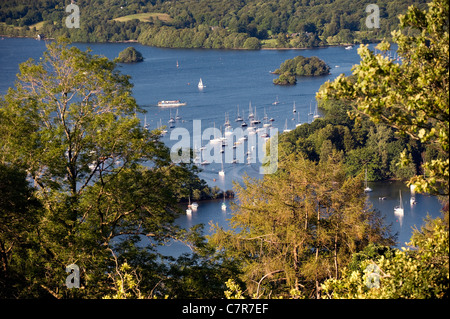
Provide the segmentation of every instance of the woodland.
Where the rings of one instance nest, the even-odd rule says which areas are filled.
[[[80,7],[80,28],[66,28],[65,19],[69,14],[65,12],[65,7],[72,1],[42,0],[31,1],[25,0],[14,0],[0,3],[0,35],[36,37],[38,33],[48,38],[63,36],[74,42],[102,42],[137,41],[145,45],[160,47],[186,48],[245,49],[276,48],[302,48],[332,45],[375,42],[391,36],[390,32],[394,30],[398,24],[398,15],[405,12],[410,5],[415,5],[422,9],[426,8],[426,0],[381,0],[377,2],[383,22],[378,29],[368,29],[365,22],[368,14],[365,10],[371,0],[266,0],[197,0],[193,1],[183,0],[172,1],[158,0],[79,0],[75,2]]]
[[[47,43],[47,49],[39,60],[32,59],[20,64],[16,82],[0,100],[0,298],[95,299],[195,298],[390,299],[448,299],[449,295],[449,17],[449,0],[433,0],[423,9],[412,7],[403,11],[391,41],[397,45],[399,60],[389,57],[390,41],[379,42],[376,54],[363,45],[358,50],[361,60],[349,76],[342,75],[323,84],[315,97],[327,116],[278,136],[279,166],[277,172],[258,179],[245,178],[243,185],[235,185],[236,198],[229,230],[215,225],[212,235],[204,236],[201,224],[182,230],[174,221],[183,213],[178,204],[189,195],[188,190],[197,190],[197,196],[211,191],[198,176],[199,168],[191,163],[172,163],[168,147],[161,140],[161,129],[147,130],[135,114],[144,112],[133,97],[130,76],[121,73],[115,61],[80,50],[63,37]],[[395,248],[395,237],[379,212],[366,204],[363,182],[366,168],[370,180],[398,179],[416,187],[416,192],[438,196],[442,203],[441,216],[434,219],[427,217],[421,229],[415,229],[407,247]],[[172,240],[186,244],[193,252],[176,258],[158,253],[158,248]],[[171,17],[188,2],[142,1],[138,4],[167,11]],[[75,263],[80,269],[80,288],[68,289],[66,267]],[[219,24],[222,11],[212,5],[202,8],[215,14],[194,17],[193,26],[197,21]],[[260,2],[215,1],[228,9],[242,7],[249,11]],[[129,1],[128,15],[138,10],[137,2]],[[49,0],[39,2],[54,7],[56,2]],[[288,6],[294,2],[285,0],[279,6]],[[42,20],[53,14],[51,10],[42,15]],[[117,9],[112,9],[108,18],[113,18]],[[192,11],[202,10],[193,4]]]

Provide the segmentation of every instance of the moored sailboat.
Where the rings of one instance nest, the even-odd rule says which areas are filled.
[[[368,188],[367,177],[367,167],[365,170],[365,186],[364,191],[365,193],[372,192],[372,190],[369,186]]]
[[[225,190],[223,193],[223,203],[222,201],[221,207],[222,211],[225,211],[227,208],[225,201]]]
[[[239,104],[237,107],[237,118],[236,116],[235,122],[242,122],[243,120],[243,116],[242,118],[239,114]]]
[[[271,104],[274,105],[278,105],[279,103],[278,97],[277,95],[276,100]]]
[[[400,199],[399,202],[399,206],[396,206],[394,209],[394,214],[399,217],[402,217],[404,214],[404,210],[402,200],[402,194],[400,189],[399,194]]]
[[[287,119],[286,118],[285,127],[283,131],[284,132],[289,132],[292,130],[288,129],[287,123]]]
[[[193,212],[192,211],[190,201],[190,195],[189,197],[189,201],[188,206],[186,210],[186,214],[189,215]]]
[[[202,79],[200,78],[199,82],[198,83],[198,88],[200,89],[204,89],[202,88],[206,87],[203,83]]]
[[[253,111],[251,103],[251,100],[249,103],[249,113],[248,118],[251,119],[254,117]]]
[[[315,119],[320,118],[320,116],[318,112],[318,106],[316,102],[316,105],[315,110],[313,118]]]
[[[410,198],[410,205],[412,206],[416,204],[417,203],[415,197],[415,190],[416,186],[412,184],[410,186],[411,197]]]

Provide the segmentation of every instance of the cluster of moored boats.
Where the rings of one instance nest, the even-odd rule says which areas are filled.
[[[224,149],[229,143],[233,143],[232,147],[235,148],[241,144],[245,143],[251,135],[256,135],[261,139],[267,141],[270,137],[270,129],[275,119],[267,115],[265,107],[262,119],[257,115],[257,108],[253,106],[250,100],[247,115],[244,110],[240,111],[239,106],[237,106],[237,113],[234,122],[244,130],[243,136],[236,137],[236,141],[228,138],[234,134],[232,125],[230,119],[229,114],[225,112],[225,121],[221,128],[221,132],[220,136],[214,136],[208,143],[215,144],[222,143],[221,153],[224,153]],[[178,108],[174,117],[171,110],[168,122],[169,128],[174,128],[177,122],[182,121],[182,117],[178,113]],[[206,148],[206,146],[201,146],[193,151],[200,155],[196,159],[196,163],[203,165],[208,165],[211,163],[206,160],[202,160],[202,153]],[[175,100],[169,100],[165,101],[160,101],[157,105],[174,106],[186,105],[186,103]],[[295,100],[292,109],[293,116],[292,120],[299,119],[295,127],[301,126],[300,115],[296,109]],[[308,114],[308,121],[316,119],[320,117],[318,113],[317,104],[314,114],[312,111],[312,106],[310,103],[310,111]],[[250,148],[246,153],[247,157],[247,164],[254,162],[252,155],[253,149]],[[288,132],[292,130],[288,128],[288,119],[286,119],[285,126],[283,132]],[[277,98],[271,105],[277,105],[280,103]],[[234,158],[232,164],[238,163],[238,159]],[[223,168],[219,173],[220,176],[224,176]],[[167,130],[162,129],[163,134],[167,133]],[[162,122],[160,118],[160,127],[162,127]],[[201,80],[199,84],[203,85]]]
[[[220,152],[224,154],[224,149],[229,143],[233,143],[232,147],[234,149],[238,147],[241,144],[245,143],[250,135],[258,135],[258,137],[266,141],[270,138],[269,131],[275,118],[269,118],[264,111],[264,116],[261,121],[257,116],[256,107],[254,109],[250,101],[249,106],[249,113],[247,117],[245,115],[245,111],[241,113],[238,105],[237,114],[235,120],[236,124],[245,130],[243,135],[237,138],[237,140],[233,142],[233,139],[228,138],[234,134],[228,113],[225,113],[225,121],[222,127],[222,132],[220,136],[215,136],[208,142],[212,144],[221,144],[222,148]],[[208,165],[211,163],[206,160],[202,160],[202,153],[206,148],[206,146],[202,146],[196,150],[199,155],[196,161],[203,165]],[[247,152],[247,163],[250,164],[253,159],[252,154],[254,150],[254,145]],[[224,176],[225,173],[222,166],[222,170],[218,172],[220,176]],[[238,159],[234,158],[231,163],[235,164],[238,163]]]

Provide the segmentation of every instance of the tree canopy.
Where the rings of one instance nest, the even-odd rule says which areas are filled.
[[[116,61],[120,63],[129,63],[142,62],[144,59],[141,53],[138,51],[133,47],[127,47],[127,48],[120,52],[118,57]]]
[[[393,39],[398,45],[398,59],[392,59],[387,53],[391,45],[387,42],[380,43],[377,48],[381,53],[376,54],[370,51],[367,46],[361,46],[358,51],[361,57],[361,63],[353,68],[353,75],[349,77],[342,75],[321,90],[319,97],[352,101],[355,115],[364,114],[377,123],[384,123],[396,129],[399,134],[407,134],[413,139],[436,150],[436,154],[425,162],[421,168],[421,172],[409,181],[416,186],[417,191],[428,192],[449,196],[449,146],[448,142],[449,130],[449,25],[448,21],[449,3],[445,0],[434,0],[428,4],[429,9],[424,11],[411,7],[406,14],[400,17],[401,27],[405,30],[415,30],[415,36],[401,30],[393,32]],[[407,153],[403,153],[402,159],[404,166],[410,163]]]
[[[64,24],[66,14],[64,5],[60,1],[46,0],[29,1],[25,0],[0,3],[0,33],[15,36],[35,36],[39,33],[47,37],[65,36],[76,42],[96,42],[136,40],[143,44],[162,47],[187,48],[245,48],[254,49],[259,47],[280,48],[301,48],[353,43],[366,43],[372,41],[379,41],[385,37],[390,37],[390,31],[394,30],[398,23],[398,14],[405,11],[408,5],[414,4],[423,9],[426,0],[398,0],[392,1],[382,0],[376,1],[379,7],[381,20],[379,29],[368,29],[365,23],[367,15],[365,8],[372,1],[368,0],[357,1],[345,0],[330,1],[326,0],[307,1],[289,0],[280,1],[276,0],[218,0],[178,1],[132,0],[124,1],[80,0],[76,2],[81,11],[80,28],[67,29]],[[252,39],[245,45],[246,39]]]
[[[296,57],[285,61],[281,64],[279,69],[275,70],[274,73],[277,74],[288,72],[290,74],[298,76],[313,76],[328,75],[330,71],[330,68],[324,61],[317,57],[305,57],[300,55]]]
[[[330,67],[322,60],[315,56],[311,57],[304,57],[300,55],[294,58],[285,61],[281,64],[279,69],[277,69],[272,73],[276,74],[280,74],[279,78],[273,80],[274,84],[286,85],[287,84],[296,84],[296,76],[315,76],[328,75],[330,71]]]
[[[439,218],[435,220],[428,219],[420,231],[416,229],[407,248],[400,250],[393,250],[383,246],[371,245],[359,253],[355,254],[353,260],[345,270],[341,279],[332,279],[325,281],[322,287],[324,291],[323,298],[350,299],[429,299],[440,298],[447,299],[449,292],[449,240],[448,223]]]
[[[114,265],[127,259],[129,264],[138,267],[136,261],[144,258],[148,264],[157,263],[154,248],[170,239],[187,241],[186,234],[172,224],[179,211],[177,201],[181,194],[185,195],[187,187],[196,177],[196,169],[187,164],[174,165],[170,160],[169,150],[159,139],[160,131],[149,131],[141,126],[137,114],[142,112],[131,95],[130,77],[117,71],[115,63],[105,58],[81,51],[62,39],[48,44],[43,58],[38,62],[29,60],[21,65],[16,84],[1,101],[0,114],[0,162],[18,169],[22,173],[6,172],[7,181],[15,187],[1,191],[1,197],[8,196],[18,205],[16,209],[1,204],[2,219],[14,214],[24,214],[18,218],[27,221],[19,227],[13,222],[2,223],[1,234],[2,246],[9,251],[2,263],[7,272],[1,277],[22,278],[9,291],[12,296],[94,297],[101,297],[111,291]],[[75,262],[83,272],[81,289],[60,289],[65,277],[64,267]],[[41,205],[38,214],[32,212],[38,208],[26,210],[33,202],[24,200],[31,191]],[[155,268],[148,276],[144,285],[154,286],[158,281]],[[26,185],[25,176],[34,186],[32,191]],[[16,182],[11,180],[15,173],[19,177]],[[24,257],[28,266],[23,267]],[[1,165],[2,180],[4,170]]]
[[[351,254],[360,250],[370,243],[393,244],[392,239],[377,213],[366,206],[365,198],[360,175],[354,178],[347,178],[339,153],[333,152],[326,160],[317,163],[292,154],[282,160],[276,174],[267,175],[261,180],[246,179],[244,186],[235,185],[237,196],[240,200],[231,220],[231,229],[226,231],[216,227],[216,231],[211,240],[232,259],[238,261],[243,272],[241,279],[246,283],[248,295],[257,298],[273,295],[288,297],[318,298],[321,293],[320,283],[328,277],[339,278],[342,266],[348,263]]]
[[[401,20],[404,30],[393,33],[398,45],[399,60],[389,59],[387,42],[380,43],[377,55],[364,46],[359,49],[362,59],[350,77],[341,76],[320,88],[318,103],[327,115],[278,136],[278,171],[261,179],[246,178],[244,184],[235,186],[237,198],[228,231],[215,225],[215,232],[207,239],[201,235],[202,225],[181,231],[174,222],[180,211],[177,201],[192,194],[201,197],[206,184],[197,177],[198,170],[193,164],[172,164],[168,148],[160,141],[160,130],[150,131],[141,126],[138,116],[144,112],[133,98],[130,77],[119,72],[115,61],[74,48],[65,38],[49,44],[40,61],[29,60],[20,65],[16,83],[0,101],[0,298],[245,298],[448,298],[449,279],[448,259],[448,0],[433,0],[425,11],[412,6]],[[182,35],[202,46],[235,45],[253,47],[273,29],[259,29],[258,12],[279,12],[272,2],[241,1],[215,2],[209,7],[200,8],[205,2],[197,1],[192,10],[180,11],[189,1],[140,2],[170,12],[170,16],[153,16],[150,28],[157,31],[144,33],[149,40],[166,41],[169,47],[177,36],[168,39],[165,34]],[[444,195],[444,218],[429,219],[421,229],[415,231],[407,249],[393,248],[394,238],[378,213],[367,204],[362,184],[363,168],[368,170],[369,179],[409,179],[420,191]],[[189,244],[194,253],[174,258],[159,254],[157,248],[171,239]],[[293,23],[292,13],[309,2],[279,1],[287,20],[273,26],[281,33]],[[81,272],[80,289],[67,289],[65,266],[77,263]],[[323,32],[334,38],[338,20],[336,16],[332,25],[304,25],[305,33]],[[5,15],[36,17],[19,6]],[[122,13],[129,14],[142,9],[132,0]],[[114,2],[108,17],[113,17],[118,6]],[[275,39],[285,46],[287,37],[282,35]],[[228,12],[239,9],[227,24]],[[46,18],[55,11],[42,12]]]

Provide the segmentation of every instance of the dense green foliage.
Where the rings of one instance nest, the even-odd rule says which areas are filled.
[[[323,284],[324,298],[349,299],[353,298],[362,299],[396,299],[403,298],[420,299],[449,298],[449,234],[448,223],[439,218],[435,220],[429,220],[420,231],[416,230],[411,239],[409,247],[401,250],[371,245],[361,252],[354,255],[354,259],[345,270],[341,279],[330,279]]]
[[[14,270],[21,267],[27,267],[27,261],[23,258],[27,254],[23,254],[20,259],[13,257],[21,247],[29,247],[31,250],[35,244],[31,234],[27,231],[33,228],[42,217],[40,209],[40,203],[33,193],[33,189],[31,188],[26,180],[26,173],[10,167],[0,163],[0,253],[0,287],[0,298],[10,297],[16,294],[17,290],[22,290],[21,283],[25,281],[26,275],[22,273]]]
[[[397,64],[362,47],[362,61],[351,78],[339,77],[334,84],[325,84],[321,89],[319,102],[326,115],[279,137],[278,171],[259,180],[246,179],[244,185],[236,185],[237,200],[229,231],[217,227],[208,241],[201,235],[202,225],[182,230],[173,224],[179,212],[178,200],[189,197],[198,198],[216,194],[197,175],[198,169],[190,164],[171,163],[168,148],[160,141],[160,130],[150,131],[142,127],[136,114],[142,112],[132,97],[130,77],[117,71],[116,63],[69,46],[66,40],[52,41],[38,63],[31,59],[21,64],[16,83],[0,101],[0,298],[228,298],[448,298],[449,274],[448,179],[448,126],[448,0],[434,0],[426,12],[411,8],[402,20],[403,26],[415,26],[420,36],[414,38],[395,33],[403,63]],[[377,212],[367,205],[362,183],[365,168],[370,179],[413,178],[420,190],[444,194],[444,218],[428,221],[421,229],[415,231],[408,249],[392,248],[393,238]],[[201,15],[203,23],[219,24],[233,6],[253,4],[261,11],[266,5],[253,2],[218,1],[208,7],[212,15]],[[175,239],[189,245],[194,253],[174,259],[157,253],[157,247]],[[67,289],[65,267],[74,262],[81,268],[81,289]],[[175,10],[187,2],[152,2],[155,7]],[[123,13],[134,13],[150,2],[128,2]],[[193,28],[201,17],[195,14],[205,2],[193,3],[191,14]],[[8,17],[29,12],[17,0]],[[248,48],[255,48],[259,33],[245,39]],[[191,30],[180,24],[178,29],[172,25],[159,26],[168,30]],[[113,18],[118,5],[115,1],[108,14]],[[424,167],[428,177],[416,178]],[[279,1],[283,9],[291,1]],[[183,19],[172,19],[169,23],[182,23]],[[52,10],[41,13],[47,18]],[[355,116],[355,111],[369,116]],[[172,17],[182,14],[173,10]],[[28,18],[35,19],[32,10]]]
[[[302,155],[291,154],[281,161],[276,174],[266,175],[260,180],[247,179],[244,186],[235,185],[240,204],[231,220],[231,229],[227,231],[217,228],[211,241],[216,244],[219,250],[224,250],[230,259],[239,263],[243,273],[241,278],[245,282],[247,294],[255,298],[268,297],[272,295],[283,297],[295,296],[306,298],[317,298],[321,294],[319,284],[327,278],[339,278],[342,266],[347,264],[352,254],[362,249],[370,243],[393,245],[392,241],[380,218],[375,211],[367,207],[360,176],[347,178],[340,154],[334,151],[325,161],[317,162],[304,159]]]
[[[310,124],[304,123],[288,134],[280,135],[279,144],[281,148],[279,152],[281,158],[295,152],[303,154],[307,158],[314,161],[326,161],[328,156],[335,150],[342,153],[346,172],[352,177],[364,172],[367,168],[369,181],[392,179],[404,180],[412,177],[418,172],[417,168],[425,161],[434,154],[433,148],[427,148],[407,136],[400,136],[390,127],[383,125],[376,125],[366,118],[359,121],[350,118],[347,113],[350,109],[348,104],[334,100],[320,101],[320,105],[325,112],[325,116],[315,120]],[[402,168],[397,165],[401,154],[405,149],[410,153],[411,164]]]
[[[218,248],[228,252],[229,259],[241,261],[243,287],[232,280],[227,282],[226,297],[231,298],[267,296],[333,298],[448,298],[449,284],[449,271],[448,180],[443,180],[448,174],[448,54],[448,0],[436,0],[431,3],[429,11],[423,12],[411,8],[403,21],[425,30],[417,40],[396,35],[401,41],[398,49],[408,58],[401,64],[394,64],[381,55],[375,56],[363,47],[361,64],[355,67],[355,76],[349,78],[339,77],[333,85],[325,84],[319,96],[329,98],[319,102],[327,112],[326,117],[301,126],[279,137],[279,172],[258,181],[248,180],[244,187],[236,186],[240,201],[232,220],[232,230],[225,231],[218,228],[213,238]],[[422,164],[434,180],[419,180],[420,191],[430,191],[445,194],[444,218],[427,221],[420,232],[416,230],[411,240],[411,247],[403,251],[377,244],[377,240],[386,240],[380,228],[369,228],[377,223],[364,223],[364,218],[372,215],[357,216],[364,210],[358,204],[358,194],[363,194],[361,180],[346,176],[344,184],[339,178],[346,173],[352,176],[366,167],[371,174],[395,175],[405,178],[415,176]],[[350,117],[353,101],[359,109],[370,117]],[[394,164],[407,152],[410,158],[398,166]],[[377,235],[364,244],[364,237],[358,234]]]
[[[295,75],[293,75],[288,72],[284,72],[280,74],[279,77],[273,80],[273,83],[279,85],[292,85],[296,84],[297,80]]]
[[[285,61],[280,65],[280,68],[274,71],[275,74],[279,74],[287,72],[290,74],[298,76],[314,76],[327,75],[330,71],[330,67],[322,60],[315,56],[311,57],[304,57],[300,55],[299,56]]]
[[[287,84],[296,84],[296,76],[314,76],[327,75],[330,71],[330,67],[322,60],[317,57],[308,57],[298,56],[296,57],[285,61],[279,66],[281,67],[273,72],[276,74],[280,74],[279,78],[273,80],[274,84],[286,85]]]
[[[335,81],[324,86],[319,94],[322,97],[350,101],[355,106],[353,114],[367,116],[376,123],[382,123],[396,129],[401,135],[408,135],[411,139],[426,145],[435,151],[422,164],[418,175],[409,180],[420,191],[449,196],[449,45],[449,0],[435,0],[430,3],[428,10],[422,11],[416,8],[410,9],[407,14],[400,17],[402,30],[393,32],[393,37],[398,46],[399,63],[385,52],[390,49],[390,43],[384,42],[376,47],[382,52],[376,55],[365,46],[360,47],[361,64],[355,66],[351,77],[339,76]],[[411,164],[410,156],[405,151],[402,155],[403,167]],[[416,36],[409,36],[409,30],[415,30]]]
[[[118,57],[116,61],[120,63],[127,63],[142,62],[144,59],[141,53],[138,51],[133,47],[128,47],[121,52],[120,52]]]
[[[118,73],[114,62],[67,45],[63,39],[49,44],[43,58],[38,62],[31,60],[21,64],[17,82],[0,101],[0,193],[0,241],[2,297],[90,297],[114,296],[115,276],[125,262],[145,277],[140,284],[147,294],[183,296],[176,287],[178,280],[172,268],[159,261],[155,248],[171,239],[182,241],[200,247],[201,241],[195,228],[190,232],[178,229],[173,223],[179,212],[178,199],[187,195],[186,190],[201,183],[196,175],[197,169],[189,164],[173,165],[168,149],[159,139],[159,130],[149,131],[142,127],[135,113],[142,112],[132,97],[129,76]],[[82,271],[81,289],[60,289],[66,278],[65,266],[76,263]],[[209,293],[215,295],[223,293],[224,283],[231,275],[227,274]],[[184,261],[184,268],[195,267],[204,262],[199,258]],[[164,287],[152,290],[163,277],[167,279]],[[219,279],[221,266],[212,264]],[[208,258],[202,271],[207,269]]]
[[[81,15],[81,29],[67,29],[63,23],[67,14],[64,9],[71,1],[43,0],[32,1],[17,0],[0,3],[0,28],[0,34],[16,36],[35,36],[37,32],[49,37],[65,36],[73,41],[94,42],[136,40],[147,45],[167,47],[204,48],[241,48],[256,49],[260,47],[306,47],[374,41],[389,37],[391,32],[398,24],[398,14],[406,11],[407,7],[412,4],[423,6],[426,0],[413,0],[379,1],[381,23],[379,29],[367,29],[365,22],[367,15],[365,9],[371,0],[352,1],[348,0],[264,0],[222,0],[218,1],[200,0],[193,1],[137,0],[120,1],[106,0],[77,0]],[[148,17],[131,16],[124,21],[114,20],[120,17],[147,13]],[[41,25],[35,24],[43,21]]]

